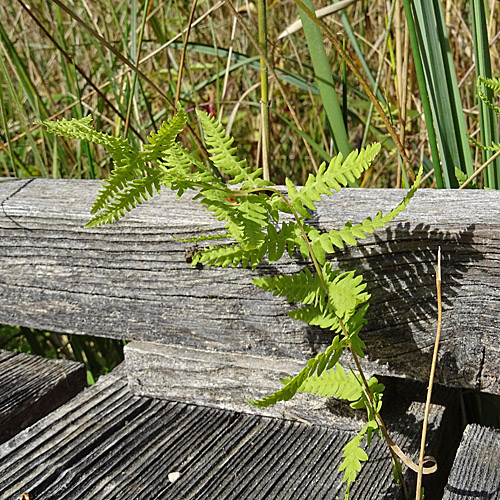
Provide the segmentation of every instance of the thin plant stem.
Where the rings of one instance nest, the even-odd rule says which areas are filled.
[[[269,180],[270,178],[268,155],[269,147],[269,107],[268,84],[268,72],[265,58],[268,58],[267,35],[267,11],[266,0],[257,0],[258,22],[258,40],[261,51],[260,58],[260,69],[261,91],[260,111],[261,111],[262,161],[263,175],[264,180]]]
[[[429,378],[429,382],[427,394],[421,439],[421,444],[419,458],[419,469],[417,477],[417,482],[415,500],[421,500],[422,476],[423,476],[424,454],[426,442],[427,427],[428,423],[432,392],[440,340],[442,317],[441,283],[441,246],[438,250],[437,263],[436,281],[437,299],[438,315],[436,335],[430,373]]]
[[[59,50],[62,55],[76,70],[94,90],[93,93],[97,93],[106,103],[121,119],[126,119],[123,115],[106,96],[101,90],[102,88],[97,87],[94,83],[83,70],[55,39],[41,23],[28,6],[21,0],[17,0],[20,5],[33,20],[55,47]],[[73,107],[81,103],[81,101],[88,97],[90,95],[88,94],[75,101]],[[130,127],[136,136],[141,139],[140,133],[134,128]],[[38,129],[38,125],[30,130]],[[18,139],[23,136],[19,136],[15,138]],[[52,115],[49,119],[53,119]],[[66,111],[69,108],[65,108]]]
[[[279,90],[297,128],[301,132],[303,132],[303,128],[298,119],[297,115],[280,82],[275,71],[270,62],[261,50],[259,44],[254,39],[251,32],[239,12],[235,8],[232,2],[228,1],[227,4],[235,16],[247,35],[250,42],[258,53],[263,59],[268,70],[274,79]],[[303,138],[304,145],[309,156],[315,172],[318,172],[318,167],[313,155],[312,150],[308,142]]]
[[[144,31],[147,17],[148,13],[151,8],[152,4],[152,0],[147,0],[147,4],[145,5],[143,18],[141,24],[138,41],[137,42],[137,51],[135,59],[134,64],[140,59],[140,54],[141,50]],[[124,137],[126,137],[130,123],[130,117],[135,89],[137,84],[137,80],[138,76],[134,70],[133,75],[132,83],[130,91],[126,117],[124,129]]]
[[[105,99],[104,95],[99,93],[114,81],[122,77],[132,71],[132,68],[128,67],[119,72],[113,79],[106,81],[81,97],[81,101],[85,101],[93,96],[97,93],[103,98]],[[167,48],[184,34],[188,30],[186,28],[137,62],[137,67],[138,66],[149,60],[163,50]],[[193,24],[193,27],[202,22],[205,18],[224,5],[224,0],[220,0],[206,12],[199,17]],[[77,100],[58,111],[47,117],[47,120],[52,120],[62,115],[76,106],[81,102]],[[27,132],[22,132],[11,138],[11,142],[14,143],[25,137]],[[7,144],[0,142],[0,151],[7,150]],[[29,127],[28,132],[31,132],[40,127],[39,124]],[[202,147],[202,152],[206,158],[207,156],[205,149]]]
[[[130,69],[134,71],[150,85],[162,98],[170,106],[175,110],[175,105],[169,98],[147,75],[128,59],[123,55],[105,39],[101,36],[82,19],[60,0],[52,0],[52,2],[56,4],[73,19],[82,26],[103,45],[117,57],[122,62],[127,65]],[[204,157],[208,159],[208,154],[201,140],[190,125],[186,123],[186,128],[190,133]]]
[[[498,151],[471,175],[458,189],[463,189],[475,178],[489,165],[497,158],[500,156],[500,151]]]
[[[189,16],[187,29],[185,37],[183,49],[181,53],[181,57],[179,65],[177,84],[176,89],[175,104],[179,103],[182,78],[183,70],[185,63],[185,57],[190,33],[197,4],[197,0],[193,0],[193,2]]]
[[[380,53],[380,58],[379,65],[377,71],[375,83],[373,89],[374,95],[379,86],[380,79],[384,62],[384,58],[387,47],[390,32],[390,28],[392,24],[392,20],[395,8],[395,0],[393,1],[389,15],[386,32],[384,38],[383,46]],[[367,141],[372,118],[374,106],[374,102],[370,100],[370,104],[366,121],[366,124],[361,145],[363,149]]]

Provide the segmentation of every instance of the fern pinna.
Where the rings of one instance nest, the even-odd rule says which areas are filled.
[[[278,261],[286,253],[292,258],[297,251],[313,265],[291,275],[254,278],[255,285],[300,306],[289,313],[291,317],[336,332],[331,345],[308,362],[297,375],[281,381],[283,385],[278,391],[260,400],[247,400],[252,406],[265,407],[292,398],[298,391],[348,400],[354,408],[367,408],[368,424],[344,447],[342,466],[348,496],[350,488],[367,456],[362,446],[365,437],[369,446],[373,431],[379,430],[383,386],[374,379],[366,380],[362,373],[346,372],[338,362],[343,351],[350,350],[360,371],[358,358],[363,356],[364,344],[358,334],[364,324],[369,298],[363,278],[353,271],[341,272],[333,267],[327,258],[336,248],[351,245],[394,219],[407,205],[419,183],[421,174],[399,205],[385,215],[381,212],[357,224],[347,222],[342,228],[321,232],[308,222],[317,202],[325,195],[329,196],[356,179],[370,166],[380,149],[380,144],[374,144],[359,152],[355,151],[345,158],[340,154],[329,163],[321,165],[316,175],[310,174],[305,186],[299,189],[287,178],[285,189],[275,187],[272,183],[261,178],[261,169],[252,170],[246,161],[237,157],[232,138],[226,136],[221,124],[202,111],[197,111],[212,164],[208,166],[199,161],[176,140],[187,121],[187,113],[179,105],[176,115],[148,138],[148,143],[139,151],[125,139],[98,132],[92,128],[90,116],[76,121],[42,122],[51,133],[102,144],[110,153],[116,166],[103,185],[91,210],[92,217],[85,227],[90,227],[112,222],[165,187],[182,196],[187,190],[194,190],[196,199],[216,218],[225,223],[224,232],[218,236],[231,243],[209,244],[195,254],[191,265],[255,268],[265,259],[269,262]],[[189,241],[215,240],[211,237],[191,238]]]

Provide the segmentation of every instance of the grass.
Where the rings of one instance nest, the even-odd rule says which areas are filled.
[[[92,112],[101,128],[130,135],[140,142],[170,109],[168,102],[175,101],[179,65],[192,2],[110,2],[77,0],[71,8],[72,16],[56,1],[33,1],[30,9],[20,0],[3,2],[0,33],[3,62],[0,66],[1,120],[0,166],[3,175],[99,178],[106,176],[111,166],[101,151],[48,137],[31,123],[61,113],[66,117],[77,117]],[[286,175],[301,183],[317,164],[337,150],[359,146],[362,141],[383,140],[386,153],[361,182],[364,187],[395,187],[405,183],[397,156],[397,149],[379,112],[370,114],[370,103],[352,72],[347,68],[343,90],[343,63],[319,29],[303,17],[306,27],[278,41],[279,33],[298,18],[300,10],[293,1],[267,3],[267,17],[261,28],[260,42],[284,89],[284,96],[269,69],[267,94],[270,101],[268,159],[271,180],[282,183]],[[258,39],[258,16],[253,4],[235,4],[243,19],[235,23],[230,9],[214,1],[197,3],[179,92],[182,103],[211,110],[227,123],[238,106],[231,124],[242,154],[256,162],[260,161],[261,99],[259,55],[250,38]],[[397,36],[396,22],[404,23],[404,12],[399,6],[388,24],[393,3],[357,1],[323,19],[340,41],[346,40],[346,54],[357,65],[371,87],[402,142],[406,156],[413,168],[425,157],[428,165],[436,164],[437,156],[425,132],[427,123],[411,52],[414,44],[405,42],[406,35]],[[449,49],[436,54],[435,73],[444,60],[449,77],[457,83],[449,93],[453,106],[461,105],[464,126],[445,123],[436,128],[439,138],[446,134],[459,137],[458,160],[441,153],[445,185],[455,185],[448,164],[458,165],[468,174],[480,164],[481,158],[467,143],[466,133],[476,136],[488,121],[480,120],[474,70],[464,79],[477,58],[468,44],[481,21],[492,39],[498,30],[499,14],[489,2],[481,20],[468,1],[450,3],[435,24],[448,33]],[[478,54],[488,54],[493,75],[498,74],[499,55],[493,46],[489,51],[483,38]],[[441,186],[440,179],[429,169],[426,186]],[[415,14],[417,33],[431,24]],[[287,99],[298,116],[291,129]],[[437,106],[442,100],[431,95],[432,106]],[[245,32],[241,22],[248,26],[250,35]],[[493,176],[488,168],[485,181]],[[342,111],[335,102],[344,102]],[[443,119],[454,113],[442,113]],[[429,62],[428,52],[422,59]]]

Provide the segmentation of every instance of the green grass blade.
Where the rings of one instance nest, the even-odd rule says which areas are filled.
[[[412,50],[416,75],[421,97],[422,104],[431,152],[432,159],[436,183],[438,189],[444,188],[437,143],[436,135],[433,123],[431,106],[427,89],[417,34],[410,3],[410,0],[403,0],[406,19],[409,32],[410,43]]]
[[[414,3],[414,15],[421,53],[426,84],[429,93],[432,112],[442,160],[445,187],[458,189],[458,182],[455,175],[455,167],[459,168],[468,175],[474,173],[460,96],[441,4],[439,0],[421,0]]]
[[[30,130],[30,124],[24,110],[20,97],[16,92],[15,87],[5,64],[8,55],[5,51],[5,48],[2,44],[3,54],[0,54],[0,72],[6,87],[10,102],[19,118],[19,122],[26,135],[27,140],[31,148],[36,168],[42,177],[48,177],[48,173],[45,165],[39,153],[35,139]]]
[[[328,59],[320,30],[302,9],[298,8],[299,13],[308,45],[309,51],[322,101],[331,129],[334,142],[338,151],[340,151],[346,157],[351,151],[346,129],[344,123],[341,109],[335,88],[330,63]],[[314,13],[314,7],[311,0],[303,0],[305,6]]]
[[[485,8],[483,0],[472,0],[472,21],[474,44],[474,51],[477,77],[491,78],[492,76]],[[481,138],[481,142],[486,146],[491,146],[492,142],[499,143],[498,125],[498,120],[494,111],[489,107],[478,97]],[[496,158],[484,171],[484,186],[489,188],[496,189],[500,189],[500,159]],[[490,102],[494,102],[494,95],[491,89],[484,87],[483,89]],[[483,153],[483,164],[493,156],[494,152],[486,150]]]

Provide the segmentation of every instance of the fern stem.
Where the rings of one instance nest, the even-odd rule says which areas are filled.
[[[407,487],[402,474],[402,470],[400,458],[398,454],[395,450],[395,443],[390,437],[384,422],[379,412],[377,411],[373,396],[358,357],[351,342],[349,344],[349,349],[356,365],[356,368],[361,377],[364,388],[365,391],[372,410],[375,416],[375,418],[388,447],[395,465],[402,486],[404,498],[408,500],[408,494]],[[349,334],[345,325],[341,318],[338,318],[340,326],[345,337],[348,338]]]
[[[299,216],[286,196],[278,190],[274,188],[266,187],[259,188],[254,188],[250,190],[246,191],[239,191],[243,194],[236,194],[236,196],[241,195],[245,195],[260,191],[269,191],[279,195],[282,200],[286,203],[295,219],[301,233],[301,235],[307,247],[312,261],[326,295],[328,295],[328,288],[324,279],[323,273],[321,268],[314,254],[311,243],[303,226]]]

